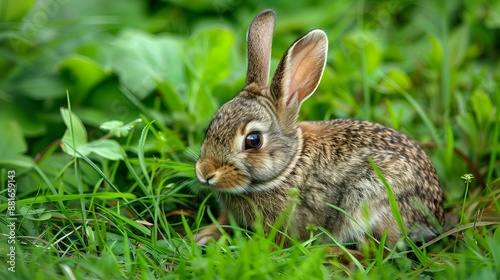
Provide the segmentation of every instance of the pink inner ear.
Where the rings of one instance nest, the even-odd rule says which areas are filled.
[[[294,45],[289,56],[287,65],[289,70],[288,77],[289,83],[288,92],[288,96],[286,100],[288,106],[297,95],[298,103],[300,103],[312,94],[316,88],[321,78],[325,61],[326,43],[324,37],[314,34],[310,34]]]
[[[287,101],[286,99],[286,104],[287,106],[291,104],[289,103],[296,98],[295,97],[297,93],[295,90],[293,93],[292,91],[289,95]]]

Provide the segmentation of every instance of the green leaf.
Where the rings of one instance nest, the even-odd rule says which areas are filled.
[[[233,33],[226,29],[216,28],[218,29],[211,29],[198,34],[191,38],[187,43],[186,49],[187,61],[192,72],[197,73],[197,77],[210,86],[212,86],[218,83],[229,75],[230,71],[230,59],[231,49],[234,38]]]
[[[121,130],[124,125],[125,124],[121,121],[113,120],[112,121],[108,121],[102,124],[101,124],[100,128],[103,130],[106,130],[110,132],[111,134],[116,135],[121,135],[122,131]],[[128,130],[126,133],[128,134]]]
[[[129,241],[128,240],[124,240],[124,237],[120,235],[112,233],[113,232],[106,232],[106,242],[109,247],[112,251],[115,254],[119,256],[123,255],[124,249],[128,247],[128,243],[126,244],[124,243]]]
[[[0,131],[4,132],[2,137],[0,137],[0,157],[5,157],[9,155],[22,154],[27,151],[27,145],[20,127],[18,123],[15,119],[8,119],[0,118]]]
[[[449,60],[451,65],[457,67],[462,64],[466,55],[469,44],[469,30],[467,25],[461,25],[452,32],[450,37],[448,50]]]
[[[389,115],[391,119],[391,126],[396,129],[399,129],[401,121],[402,115],[402,110],[399,110],[397,116],[396,114],[393,106],[391,100],[387,99],[386,100],[386,105]]]
[[[19,209],[19,213],[24,216],[25,216],[26,219],[37,221],[43,221],[52,218],[52,214],[50,213],[46,213],[44,208],[38,209],[33,209],[27,206],[23,206]]]
[[[485,127],[488,121],[494,118],[494,110],[491,98],[489,96],[486,92],[480,89],[476,89],[472,94],[470,100],[473,111],[476,116],[481,127]]]
[[[104,65],[114,70],[118,75],[123,85],[133,92],[140,100],[149,95],[156,87],[156,81],[168,81],[180,87],[186,87],[186,81],[184,68],[182,60],[183,43],[180,39],[170,36],[157,36],[148,34],[143,32],[127,30],[122,33],[114,40],[103,49],[104,55]]]
[[[35,1],[36,0],[26,0],[22,1],[2,1],[2,10],[5,12],[2,12],[2,22],[18,22],[22,20],[23,18],[32,7]]]
[[[442,46],[439,40],[436,36],[432,35],[429,35],[428,38],[432,48],[428,56],[428,61],[431,66],[435,69],[440,69],[442,61],[443,51]]]
[[[115,120],[106,122],[102,124],[101,124],[100,128],[104,130],[108,130],[110,134],[111,134],[118,137],[123,137],[127,136],[131,129],[133,129],[136,123],[141,122],[142,122],[142,119],[136,119],[136,120],[132,122],[125,125],[122,121],[119,121]]]
[[[411,80],[406,73],[399,69],[396,69],[389,72],[382,80],[378,89],[379,90],[384,93],[392,94],[401,92],[401,89],[405,91],[411,88],[412,84],[411,85]]]
[[[488,236],[488,241],[490,252],[492,253],[493,259],[497,268],[500,267],[500,227],[497,227],[494,232],[493,236]]]
[[[217,1],[195,0],[177,0],[173,1],[164,1],[167,2],[171,2],[176,4],[174,5],[188,9],[186,10],[191,10],[199,12],[208,11],[213,11],[214,8],[218,10],[218,11],[223,8],[227,6],[232,7],[231,5],[236,5],[232,2],[236,0],[233,0]]]
[[[186,106],[183,100],[178,91],[175,90],[173,86],[169,83],[165,81],[161,82],[162,81],[158,81],[156,84],[158,89],[162,95],[164,103],[169,111],[173,113],[178,112],[186,112]]]
[[[492,1],[488,8],[489,12],[486,14],[484,23],[487,28],[492,29],[496,29],[500,28],[500,2],[496,1]],[[478,1],[473,1],[476,2]]]
[[[16,121],[18,124],[24,136],[29,137],[41,136],[45,133],[47,129],[47,124],[38,116],[40,115],[33,111],[33,107],[22,106],[21,104],[16,104],[9,102],[4,103],[0,100],[0,107],[2,108],[0,111],[0,122],[7,120]]]
[[[215,100],[212,96],[212,89],[224,79],[228,77],[230,72],[230,57],[232,44],[235,36],[229,30],[218,28],[216,29],[209,29],[194,36],[187,42],[186,51],[186,64],[190,72],[195,78],[190,85],[187,96],[188,104],[188,110],[194,114],[194,119],[204,123],[213,112],[216,105]]]
[[[83,152],[80,148],[87,143],[87,134],[85,128],[83,124],[77,115],[65,108],[61,107],[60,111],[64,122],[67,128],[62,138],[62,143],[61,143],[63,151],[68,154],[75,157],[81,157],[73,151],[76,150],[86,156],[88,153]]]
[[[479,133],[474,118],[471,113],[467,112],[464,113],[457,116],[457,123],[460,128],[465,132],[468,137],[468,138],[471,143],[471,147],[477,147],[478,142],[478,137],[477,137]]]
[[[100,139],[91,142],[87,144],[80,146],[78,150],[81,154],[86,155],[91,154],[89,153],[94,153],[104,158],[111,160],[118,160],[123,159],[121,147],[116,141],[108,139]]]
[[[26,169],[32,168],[35,164],[32,158],[25,155],[17,154],[10,154],[6,155],[4,154],[0,154],[0,164],[3,165],[8,165],[21,168],[28,168]]]
[[[78,157],[87,156],[91,153],[93,153],[110,160],[118,160],[123,158],[120,145],[115,140],[104,139],[96,140],[89,143],[87,141],[87,134],[83,124],[77,115],[64,108],[61,108],[61,114],[66,125],[67,129],[62,139],[62,145],[63,151],[72,156]],[[75,149],[77,153],[74,152]]]
[[[356,59],[360,65],[360,52],[364,50],[366,61],[366,66],[369,73],[375,70],[380,64],[382,60],[382,49],[378,40],[376,36],[372,33],[365,30],[366,31],[359,31],[353,32],[345,36],[342,40],[343,45],[345,46],[352,58]]]
[[[18,83],[16,89],[22,92],[25,96],[30,97],[37,100],[43,100],[59,98],[63,97],[65,94],[66,88],[59,77],[55,75],[44,75],[37,77],[24,79]]]
[[[98,127],[103,123],[110,120],[120,120],[126,123],[137,119],[143,108],[141,108],[142,104],[137,105],[129,101],[120,90],[120,82],[116,79],[107,79],[92,90],[88,97],[85,100],[85,106],[79,106],[73,109],[84,122],[86,124]],[[132,96],[134,95],[130,92]]]
[[[31,220],[38,221],[43,221],[48,220],[53,217],[51,213],[42,213],[37,216],[33,215],[30,215],[26,216],[26,218]]]
[[[90,58],[77,54],[73,54],[62,61],[59,65],[59,69],[70,72],[70,76],[74,81],[76,86],[75,90],[77,91],[78,95],[76,100],[82,100],[93,87],[107,77],[109,72],[104,69],[98,64]]]

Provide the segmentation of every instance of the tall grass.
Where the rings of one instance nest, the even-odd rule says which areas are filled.
[[[320,1],[319,8],[308,2],[239,3],[232,1],[197,1],[196,7],[186,1],[88,1],[48,1],[35,3],[0,1],[0,18],[9,30],[0,32],[7,44],[0,44],[0,97],[0,179],[0,279],[314,279],[337,278],[374,279],[498,279],[500,269],[500,181],[499,176],[500,94],[496,61],[499,47],[495,18],[499,4],[494,1],[355,1]],[[193,234],[216,220],[220,208],[213,195],[199,187],[195,179],[194,164],[204,132],[216,107],[235,95],[243,84],[245,57],[245,30],[255,13],[270,6],[277,10],[278,20],[273,48],[273,66],[292,41],[310,29],[323,27],[330,38],[328,66],[316,94],[303,104],[300,118],[309,120],[342,117],[369,119],[396,127],[421,142],[436,166],[444,192],[447,224],[437,238],[419,247],[410,241],[408,248],[390,248],[385,243],[386,236],[363,245],[360,253],[350,250],[352,244],[340,244],[326,229],[312,227],[310,239],[305,241],[293,240],[291,248],[274,243],[278,225],[267,235],[260,226],[253,231],[239,227],[233,220],[220,240],[201,247],[194,242]],[[9,271],[10,239],[8,189],[9,173],[16,171],[15,273]],[[404,233],[404,228],[396,201],[389,194],[392,210]],[[280,222],[286,224],[293,211],[293,205]],[[42,15],[47,20],[32,25]],[[349,216],[335,205],[329,205]]]

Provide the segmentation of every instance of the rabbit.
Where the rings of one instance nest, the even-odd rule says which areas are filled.
[[[327,121],[297,121],[300,106],[316,90],[325,68],[328,45],[326,33],[317,29],[309,32],[294,42],[280,60],[269,87],[270,56],[276,14],[271,10],[265,10],[254,18],[247,33],[248,55],[247,73],[244,87],[238,95],[220,107],[211,121],[200,148],[200,156],[195,165],[195,174],[200,184],[213,191],[221,205],[222,211],[217,223],[228,225],[230,214],[241,227],[253,228],[258,220],[268,233],[282,213],[296,203],[294,210],[290,215],[286,235],[303,242],[311,236],[310,225],[324,228],[340,243],[355,242],[361,244],[368,241],[369,235],[379,241],[387,229],[386,245],[396,245],[403,234],[394,217],[386,188],[370,163],[370,157],[381,172],[391,188],[403,219],[405,231],[409,238],[417,242],[429,240],[438,234],[440,226],[444,224],[443,197],[435,168],[429,158],[416,142],[400,132],[380,124],[364,120],[338,119]],[[218,239],[221,235],[219,229],[212,225],[200,231],[195,237],[198,244],[205,245],[211,238]],[[284,246],[292,245],[288,239]],[[299,194],[293,195],[293,190],[297,190]],[[283,238],[278,235],[277,242]]]

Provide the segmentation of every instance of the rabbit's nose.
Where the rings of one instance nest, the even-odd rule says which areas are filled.
[[[206,162],[197,162],[196,167],[196,175],[199,182],[204,185],[209,186],[213,186],[217,178],[217,174],[214,165],[210,163]]]
[[[206,178],[205,177],[204,182],[201,182],[205,185],[212,185],[215,177],[216,175],[214,174],[210,174],[212,175],[208,175],[208,178]]]

